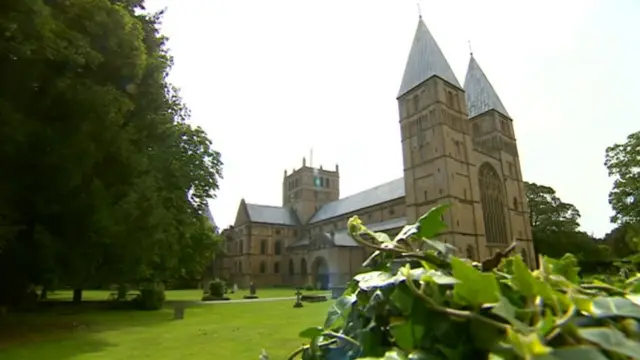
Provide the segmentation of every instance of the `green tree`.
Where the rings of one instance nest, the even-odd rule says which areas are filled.
[[[532,228],[542,231],[576,231],[579,227],[580,211],[572,204],[563,202],[556,194],[556,191],[551,187],[534,183],[525,182],[525,188],[526,196],[530,212],[530,216]]]
[[[537,252],[555,258],[560,258],[567,253],[571,253],[583,260],[603,260],[609,256],[607,252],[603,252],[598,247],[598,242],[592,236],[579,230],[580,211],[572,204],[563,202],[557,195],[555,190],[548,186],[525,182],[526,196],[529,208],[534,242]]]
[[[11,170],[11,176],[0,177],[0,273],[12,273],[0,283],[1,302],[19,302],[29,285],[52,283],[54,279],[75,287],[74,300],[81,300],[82,289],[92,285],[136,281],[143,279],[161,280],[179,273],[196,271],[209,261],[218,240],[204,216],[206,200],[214,196],[223,164],[203,130],[186,124],[189,114],[177,92],[166,80],[172,62],[165,45],[166,39],[157,32],[161,14],[144,14],[141,1],[75,0],[60,2],[18,0],[0,4],[0,73],[5,83],[0,92],[0,167]]]
[[[612,145],[606,149],[605,164],[609,172],[609,176],[614,178],[613,188],[609,194],[609,202],[614,212],[612,217],[612,221],[618,224],[628,223],[633,224],[640,224],[640,131],[629,135],[624,143]]]

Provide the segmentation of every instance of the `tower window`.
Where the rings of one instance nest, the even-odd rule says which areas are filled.
[[[275,262],[274,265],[274,272],[275,274],[279,274],[280,273],[279,262]]]
[[[418,95],[415,95],[413,98],[413,112],[417,112],[419,110],[420,106],[420,99]]]
[[[260,253],[264,255],[267,251],[267,242],[266,240],[262,240],[261,242],[260,249]]]
[[[259,270],[261,274],[264,274],[266,271],[266,266],[264,261],[261,261],[260,263]]]
[[[515,196],[513,199],[513,206],[515,210],[518,210],[518,200]]]
[[[275,243],[275,253],[276,255],[280,255],[282,252],[282,244],[280,240],[277,240]]]

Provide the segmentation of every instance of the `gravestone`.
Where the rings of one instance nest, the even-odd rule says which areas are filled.
[[[174,307],[174,320],[180,320],[184,319],[185,305],[181,303],[177,303]]]
[[[295,294],[296,296],[296,303],[292,306],[295,308],[299,308],[303,307],[303,305],[301,301],[301,297],[302,293],[300,290],[300,288],[297,288],[297,290]]]
[[[233,293],[237,293],[238,291],[238,285],[235,283],[234,282],[233,289]]]
[[[247,299],[257,299],[258,297],[256,294],[256,287],[254,283],[252,282],[251,281],[249,288],[249,295],[246,295],[242,298]]]

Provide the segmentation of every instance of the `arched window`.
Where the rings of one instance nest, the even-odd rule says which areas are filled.
[[[290,259],[289,262],[289,273],[290,275],[294,275],[295,272],[294,263],[293,259]]]
[[[468,245],[466,249],[466,255],[467,259],[475,260],[475,250],[473,246],[472,245]]]
[[[303,276],[306,275],[307,275],[307,263],[305,259],[303,258],[301,261],[301,269],[300,271]]]
[[[282,244],[280,240],[277,240],[275,243],[275,255],[280,255],[282,252]]]
[[[261,240],[260,247],[260,253],[264,255],[267,251],[267,241],[265,240]]]
[[[479,170],[479,177],[480,194],[483,213],[483,218],[485,229],[485,234],[487,243],[505,245],[508,243],[506,230],[505,205],[504,194],[501,180],[497,172],[490,164],[484,163]]]
[[[238,271],[241,275],[242,273],[242,264],[241,260],[238,264]]]
[[[239,254],[243,254],[243,240],[240,240],[239,245]]]
[[[518,200],[515,196],[513,199],[513,206],[514,210],[516,210],[517,212],[518,208]]]
[[[275,274],[279,274],[280,272],[279,262],[275,262],[274,264],[274,268],[273,270]]]
[[[262,261],[260,262],[260,266],[259,270],[261,274],[264,274],[266,271],[266,266],[264,261]]]

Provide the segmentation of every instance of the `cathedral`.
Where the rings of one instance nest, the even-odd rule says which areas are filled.
[[[340,176],[338,164],[332,169],[314,168],[303,159],[301,167],[291,172],[284,171],[281,206],[260,205],[241,200],[234,225],[223,231],[225,252],[215,262],[215,275],[245,288],[252,281],[259,287],[278,286],[311,286],[324,289],[342,286],[361,270],[361,265],[370,253],[351,238],[346,229],[348,219],[356,214],[372,231],[388,233],[393,238],[405,225],[414,223],[420,216],[438,204],[447,203],[452,205],[443,217],[449,227],[437,238],[457,247],[459,256],[477,260],[486,258],[516,241],[518,252],[530,266],[535,263],[531,229],[512,119],[475,58],[471,55],[465,80],[461,86],[431,33],[420,17],[397,97],[404,169],[405,176],[340,199]]]

